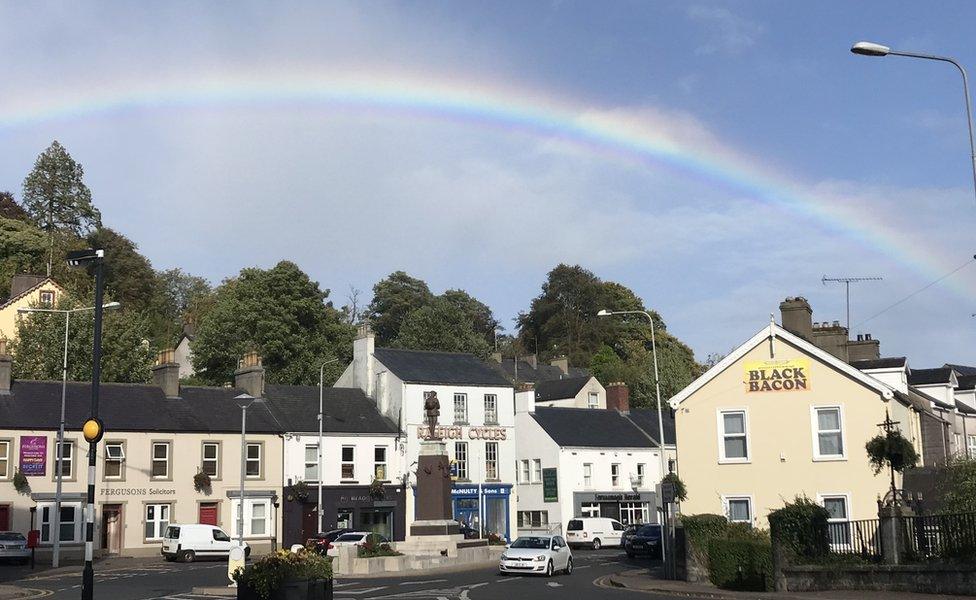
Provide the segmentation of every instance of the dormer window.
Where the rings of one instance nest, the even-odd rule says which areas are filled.
[[[50,307],[54,306],[55,296],[55,292],[48,290],[44,290],[39,293],[40,304],[44,306]]]

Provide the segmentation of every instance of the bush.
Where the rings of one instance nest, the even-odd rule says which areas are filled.
[[[676,473],[670,472],[662,479],[662,483],[671,483],[673,486],[675,498],[678,502],[686,501],[687,497],[687,491],[684,482],[680,479]]]
[[[976,459],[954,458],[942,470],[939,485],[939,490],[942,494],[942,500],[940,508],[941,513],[965,513],[976,512]]]
[[[685,532],[688,547],[693,557],[698,564],[708,570],[708,543],[713,539],[724,536],[730,524],[725,516],[714,514],[681,515],[681,522]]]
[[[771,512],[768,517],[772,534],[781,545],[787,556],[791,561],[799,558],[815,562],[821,561],[829,552],[828,520],[829,514],[825,508],[805,496],[797,496],[793,503],[787,503],[784,507]]]
[[[709,579],[717,587],[734,590],[765,591],[772,589],[772,556],[771,545],[767,542],[745,539],[724,539],[718,538],[710,541],[708,548],[709,564]]]
[[[399,556],[403,554],[391,548],[390,543],[378,543],[373,535],[367,537],[367,541],[357,546],[357,556],[360,558],[368,558],[390,556]]]
[[[251,565],[236,571],[233,576],[239,587],[251,588],[261,598],[267,600],[286,580],[315,580],[332,578],[331,560],[310,552],[302,551],[295,553],[283,550],[262,557]]]

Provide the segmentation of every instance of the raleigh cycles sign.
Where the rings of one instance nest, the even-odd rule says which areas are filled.
[[[809,359],[793,359],[791,360],[750,361],[745,363],[746,379],[746,393],[760,392],[805,391],[810,389],[809,374]]]
[[[435,430],[436,439],[466,439],[497,440],[507,440],[507,432],[504,428],[496,427],[473,427],[465,428],[461,426],[438,426]],[[417,427],[417,434],[420,439],[430,439],[429,428],[423,424]],[[464,435],[467,428],[466,436]]]

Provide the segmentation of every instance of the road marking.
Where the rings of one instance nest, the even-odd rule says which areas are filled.
[[[547,586],[555,588],[558,587],[562,587],[562,584],[555,582],[547,582]]]
[[[576,570],[589,568],[593,565],[585,565],[583,566],[574,566]]]
[[[424,584],[431,583],[439,583],[449,581],[446,579],[435,579],[433,580],[429,580],[409,581],[400,583],[401,586],[412,585]]]
[[[374,587],[361,590],[349,590],[341,592],[342,595],[360,595],[373,592],[379,591],[387,588],[389,586],[380,586],[378,587]]]

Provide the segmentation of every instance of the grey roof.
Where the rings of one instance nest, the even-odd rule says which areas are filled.
[[[377,411],[375,403],[358,388],[337,388],[325,387],[323,391],[323,431],[333,433],[367,433],[396,434],[398,430],[396,425]],[[266,384],[265,395],[272,409],[291,432],[308,432],[317,431],[318,425],[319,388],[314,386],[278,385]]]
[[[953,369],[958,374],[964,376],[972,376],[976,375],[976,367],[964,365],[952,364],[947,363],[943,366]]]
[[[946,367],[941,368],[921,369],[913,369],[909,374],[909,384],[914,385],[947,384],[951,382],[953,369]]]
[[[656,443],[652,440],[624,415],[614,410],[547,407],[537,407],[532,415],[535,420],[560,447],[647,448],[656,447]]]
[[[499,387],[511,387],[511,382],[485,361],[480,359],[469,353],[453,353],[384,348],[376,348],[373,355],[402,381],[412,383],[448,384]]]
[[[657,441],[659,439],[658,416],[656,409],[644,408],[638,409],[631,409],[628,416],[637,426]],[[675,430],[675,420],[671,413],[670,409],[666,408],[662,411],[662,421],[664,429],[664,444],[671,445],[675,444],[676,437]]]
[[[550,380],[539,382],[535,387],[535,397],[536,401],[550,401],[574,398],[590,380],[591,376],[587,375],[585,376]]]
[[[961,375],[957,377],[958,385],[956,389],[965,390],[976,389],[976,375]]]
[[[961,413],[973,415],[976,415],[976,410],[969,406],[957,400],[956,399],[955,404],[956,409]]]
[[[902,368],[906,365],[907,361],[906,357],[884,357],[877,359],[868,359],[852,361],[851,366],[860,370]]]
[[[564,373],[559,367],[546,364],[538,364],[534,367],[524,359],[504,358],[500,363],[494,363],[494,367],[505,375],[511,381],[536,383],[570,377],[578,377],[589,375],[589,371],[584,368],[569,366],[568,373]]]

